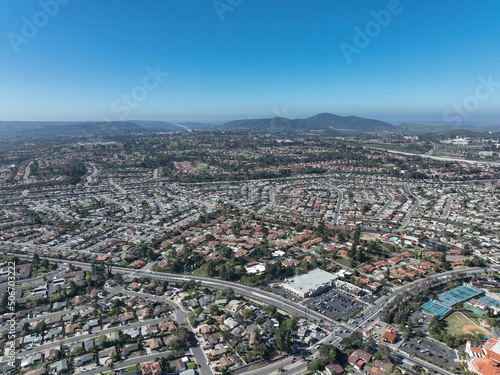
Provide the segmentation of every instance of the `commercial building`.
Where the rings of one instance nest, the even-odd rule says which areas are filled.
[[[315,269],[301,275],[285,279],[282,285],[283,288],[302,298],[307,298],[323,292],[331,287],[336,281],[338,277],[328,272],[319,269]]]

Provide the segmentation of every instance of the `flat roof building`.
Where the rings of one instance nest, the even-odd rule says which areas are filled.
[[[330,288],[332,285],[338,278],[337,276],[325,271],[319,269],[315,269],[301,275],[285,279],[282,285],[283,288],[302,298],[307,298],[320,293]]]

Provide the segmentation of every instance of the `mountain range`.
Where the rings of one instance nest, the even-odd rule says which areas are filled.
[[[316,134],[332,136],[368,136],[372,133],[389,132],[404,134],[421,134],[455,130],[458,134],[457,126],[449,124],[436,124],[432,125],[420,124],[401,124],[395,125],[377,120],[354,116],[341,116],[328,113],[323,113],[304,119],[291,119],[283,117],[238,120],[215,124],[196,122],[187,122],[175,123],[163,121],[150,121],[140,120],[101,122],[73,122],[23,121],[19,122],[11,121],[0,121],[0,136],[14,140],[22,140],[26,138],[47,138],[51,137],[88,138],[131,135],[140,133],[202,131],[226,132],[230,131],[266,134]],[[499,131],[499,126],[492,126],[487,128],[471,125],[460,128],[479,132],[490,131]]]
[[[251,132],[272,133],[306,133],[315,132],[345,134],[377,132],[389,131],[394,132],[399,132],[403,129],[399,127],[382,121],[353,116],[348,116],[344,117],[328,113],[323,113],[304,119],[290,119],[282,117],[231,121],[223,124],[218,128],[223,129],[231,129],[246,130]]]
[[[291,119],[280,117],[231,121],[218,125],[192,122],[178,123],[173,123],[162,121],[145,121],[141,120],[102,122],[0,122],[0,135],[8,135],[18,137],[32,136],[37,137],[44,137],[56,135],[62,137],[92,137],[126,135],[137,133],[158,132],[171,132],[200,130],[225,131],[229,130],[254,132],[259,133],[307,133],[316,132],[332,134],[360,134],[368,132],[397,131],[401,128],[385,122],[353,116],[344,117],[327,113],[323,113],[304,119]]]

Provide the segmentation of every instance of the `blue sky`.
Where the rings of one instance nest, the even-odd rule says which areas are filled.
[[[105,0],[48,0],[34,1],[2,0],[0,7],[0,120],[122,120],[209,121],[281,115],[292,117],[303,117],[321,112],[365,116],[391,121],[443,121],[443,117],[457,115],[465,121],[484,121],[500,124],[500,3],[496,0],[473,1],[429,0],[360,0],[348,1],[326,0]],[[156,80],[150,75],[153,69],[162,72]],[[489,87],[480,87],[486,81],[490,81]],[[359,30],[367,36],[359,38]]]

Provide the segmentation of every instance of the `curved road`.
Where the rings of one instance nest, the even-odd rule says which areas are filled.
[[[113,267],[114,271],[121,274],[135,274],[157,279],[176,281],[184,281],[193,280],[198,281],[207,286],[219,289],[232,288],[236,293],[271,304],[284,311],[292,314],[298,317],[306,317],[305,307],[275,294],[232,282],[190,275],[184,275],[127,269],[129,268]],[[318,320],[322,320],[331,324],[340,325],[351,331],[359,328],[363,325],[368,323],[368,319],[375,319],[384,305],[398,294],[402,293],[420,283],[432,279],[445,277],[455,273],[472,273],[483,272],[482,268],[477,267],[464,270],[455,270],[449,271],[422,279],[416,280],[393,290],[392,296],[385,296],[381,298],[372,306],[367,308],[362,321],[352,326],[348,324],[342,325],[330,318],[312,310],[308,309],[307,315]],[[86,270],[90,269],[91,265],[87,263],[49,258],[52,262],[72,264]],[[448,375],[452,373],[438,368],[426,362],[411,358],[411,361],[433,368],[438,372]],[[31,256],[14,254],[21,258],[31,258]],[[261,374],[269,374],[266,367]],[[304,369],[307,364],[303,363]]]

